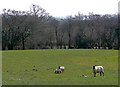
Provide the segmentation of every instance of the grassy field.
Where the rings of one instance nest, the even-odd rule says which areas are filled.
[[[5,85],[118,85],[118,51],[116,50],[108,50],[88,49],[68,49],[64,50],[56,49],[52,50],[48,49],[48,50],[24,50],[3,51],[2,54],[2,69],[3,67],[2,74],[2,84]],[[93,77],[93,74],[91,70],[93,65],[102,65],[104,68],[105,74],[104,78],[103,76],[100,77],[98,73],[96,77]],[[65,71],[60,74],[55,74],[54,71],[60,65],[66,66],[65,67]],[[87,78],[79,76],[83,74],[87,75]],[[37,69],[39,71],[33,71],[33,69]]]

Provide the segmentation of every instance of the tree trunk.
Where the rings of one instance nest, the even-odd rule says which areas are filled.
[[[64,43],[64,49],[66,49],[66,45]]]
[[[71,35],[69,31],[69,38],[68,47],[70,50],[71,46]]]
[[[22,34],[22,49],[25,50],[25,43],[24,45],[25,40]]]

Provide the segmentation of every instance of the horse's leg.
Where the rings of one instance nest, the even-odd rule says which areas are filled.
[[[100,77],[101,75],[102,71],[101,73],[100,71]]]
[[[96,72],[94,72],[94,77],[96,77]]]

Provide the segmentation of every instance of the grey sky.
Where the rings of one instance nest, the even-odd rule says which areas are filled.
[[[114,14],[118,12],[118,1],[120,0],[2,0],[0,4],[0,13],[1,13],[3,8],[19,10],[23,10],[25,11],[29,10],[29,9],[32,4],[36,4],[40,6],[45,9],[49,14],[50,12],[50,15],[58,17],[64,17],[70,15],[74,15],[78,13],[79,12],[85,14],[89,14],[87,13],[92,12],[96,14]]]

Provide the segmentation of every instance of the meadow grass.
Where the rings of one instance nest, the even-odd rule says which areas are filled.
[[[45,50],[21,50],[3,51],[2,54],[2,84],[5,85],[118,85],[118,51],[116,50],[108,50],[88,49],[47,49]],[[101,76],[101,78],[98,73],[96,77],[93,76],[92,70],[92,66],[95,65],[102,65],[104,68],[105,76]],[[60,74],[55,74],[54,71],[60,65],[66,66],[65,67],[65,71]],[[87,78],[81,77],[79,76],[83,74],[87,76]],[[37,69],[39,71],[33,71],[33,69]]]

